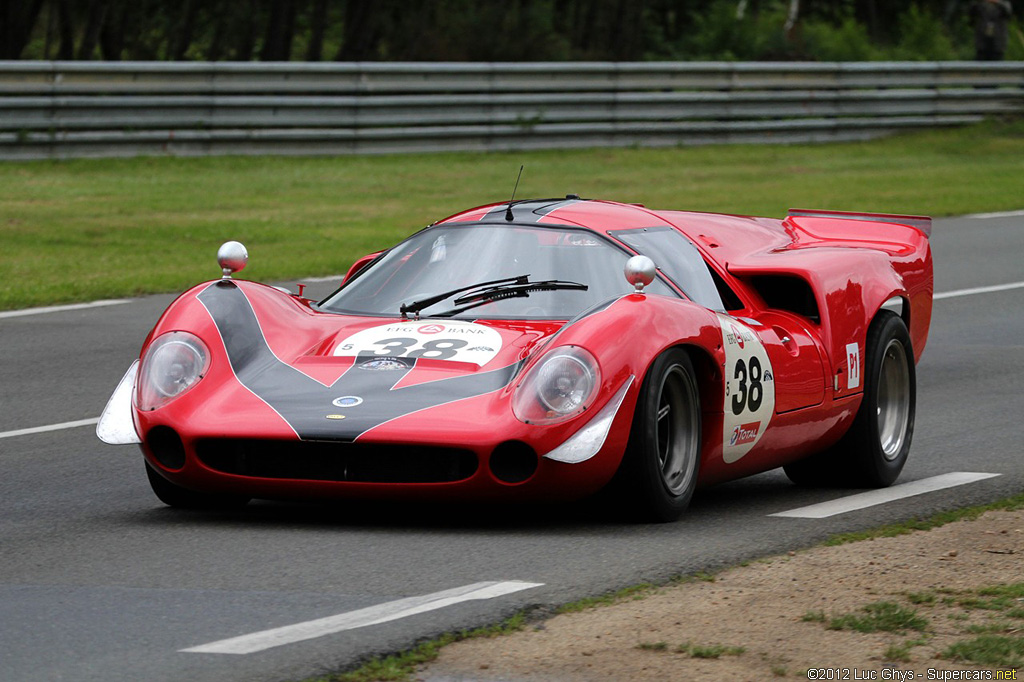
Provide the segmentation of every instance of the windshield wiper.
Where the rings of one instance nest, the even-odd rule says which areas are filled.
[[[452,290],[410,303],[400,305],[400,312],[404,319],[410,313],[415,314],[424,309],[457,294],[471,290],[510,284],[520,285],[528,283],[529,274],[519,275],[519,276],[484,282],[473,284]]]
[[[466,295],[454,300],[455,305],[459,305],[476,301],[491,301],[506,298],[527,296],[529,291],[560,290],[567,289],[588,290],[588,285],[576,282],[557,280],[545,280],[536,282],[518,282],[490,287],[482,291]]]
[[[459,298],[453,302],[458,306],[463,306],[431,316],[435,317],[450,317],[469,309],[474,308],[489,302],[506,298],[529,297],[529,292],[540,291],[567,290],[578,290],[585,291],[589,289],[588,285],[576,282],[557,280],[546,280],[535,282],[519,282],[489,287],[481,291],[475,291]]]

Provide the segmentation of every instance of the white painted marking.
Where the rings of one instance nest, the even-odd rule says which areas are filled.
[[[331,275],[333,276],[301,278],[295,281],[299,283],[320,283],[332,281],[336,281],[340,282],[343,278],[343,275]]]
[[[0,432],[0,439],[28,435],[55,431],[97,424],[100,418],[94,418],[30,428],[16,430],[4,432]]]
[[[859,388],[861,371],[860,368],[860,358],[859,347],[857,343],[852,343],[846,345],[847,363],[847,390]]]
[[[971,219],[987,219],[994,218],[1015,217],[1024,216],[1024,210],[1016,210],[1015,211],[997,212],[972,214],[964,216],[964,218]]]
[[[845,497],[835,500],[768,515],[776,517],[821,519],[917,495],[967,484],[1002,475],[998,474],[965,472],[953,472],[951,473]]]
[[[246,654],[359,628],[379,624],[435,610],[466,601],[491,599],[516,592],[541,586],[544,584],[516,581],[474,583],[473,584],[427,595],[406,598],[384,603],[350,612],[231,638],[181,650],[188,653]]]
[[[100,300],[87,303],[42,307],[0,312],[0,319],[50,313],[76,310],[107,306],[118,305],[128,303],[132,299],[113,299],[109,300]]]
[[[1024,288],[1024,282],[1016,282],[1006,284],[972,288],[934,294],[932,300],[939,300],[948,298],[996,292],[1015,289]]]

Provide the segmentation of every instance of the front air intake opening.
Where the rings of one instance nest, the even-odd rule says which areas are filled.
[[[185,449],[180,437],[172,428],[165,426],[156,426],[149,431],[146,437],[146,444],[150,452],[160,465],[169,470],[179,470],[184,467],[186,459]]]
[[[501,444],[492,452],[489,462],[491,473],[500,481],[511,484],[523,483],[534,475],[538,467],[538,457],[536,453],[530,446],[518,441],[508,441]]]
[[[378,483],[448,483],[468,479],[477,471],[478,463],[475,453],[461,448],[366,443],[308,441],[284,441],[241,439],[204,439],[196,442],[196,454],[204,466],[219,472],[239,476],[270,479]]]

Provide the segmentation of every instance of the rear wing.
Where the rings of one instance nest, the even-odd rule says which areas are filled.
[[[811,217],[854,220],[891,223],[914,227],[930,238],[932,227],[932,218],[925,216],[920,216],[893,214],[869,213],[862,213],[838,211],[798,209],[789,209],[788,217]]]

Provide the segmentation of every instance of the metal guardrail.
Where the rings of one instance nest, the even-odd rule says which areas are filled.
[[[315,63],[43,62],[0,61],[0,160],[99,156],[239,154],[331,154],[695,144],[731,142],[785,142],[865,139],[908,128],[969,124],[988,116],[1021,111],[1024,104],[1024,62],[693,63]]]

